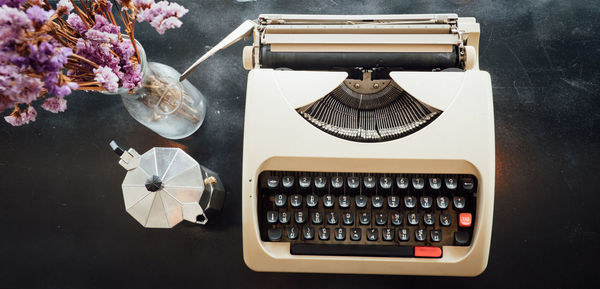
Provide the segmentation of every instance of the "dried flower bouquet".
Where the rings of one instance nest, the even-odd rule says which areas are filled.
[[[189,11],[178,4],[165,1],[143,0],[83,0],[78,4],[71,0],[60,0],[54,9],[46,0],[0,0],[0,112],[13,109],[9,116],[3,118],[13,126],[19,126],[35,120],[37,112],[31,104],[38,99],[44,99],[41,108],[56,113],[66,110],[65,96],[76,90],[116,92],[120,87],[132,91],[142,85],[141,61],[134,35],[135,22],[148,22],[161,35],[168,29],[180,27],[182,23],[179,19]],[[122,34],[117,18],[124,29]]]

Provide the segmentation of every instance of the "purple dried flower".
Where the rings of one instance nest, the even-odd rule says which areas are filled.
[[[151,4],[149,8],[142,8],[137,15],[138,22],[149,22],[156,30],[159,34],[163,34],[168,29],[177,28],[181,26],[182,22],[178,19],[186,14],[189,10],[178,4],[165,1],[161,1],[156,3]]]
[[[69,94],[74,90],[78,88],[78,84],[74,82],[67,82],[61,85],[59,82],[60,73],[56,72],[46,73],[44,76],[44,87],[48,92],[48,93],[59,97],[63,97]]]
[[[119,87],[119,78],[113,71],[110,67],[101,66],[93,70],[95,77],[94,79],[100,83],[107,91],[112,92],[116,92]]]
[[[145,8],[149,7],[149,6],[154,4],[154,0],[133,0],[132,2],[135,7],[139,9]]]
[[[80,17],[75,13],[72,13],[68,15],[67,19],[67,23],[72,27],[79,33],[83,35],[88,29]]]
[[[111,43],[117,41],[119,35],[105,32],[95,29],[91,28],[93,29],[88,30],[85,34],[88,40],[97,42],[102,43]]]
[[[135,53],[132,43],[129,39],[124,39],[121,41],[116,41],[113,45],[113,51],[118,54],[121,58],[121,64],[122,62],[123,64],[124,60],[129,60]]]
[[[129,61],[126,65],[123,66],[123,69],[124,73],[121,79],[123,88],[125,88],[131,90],[131,89],[141,87],[142,76],[143,76],[141,72],[140,65],[135,65]]]
[[[26,11],[27,16],[35,23],[39,25],[41,25],[47,22],[49,18],[54,12],[54,10],[45,11],[42,7],[34,5],[34,6],[29,7]]]
[[[64,112],[67,108],[67,102],[64,98],[60,97],[49,97],[51,98],[46,98],[43,104],[42,103],[42,108],[53,113]]]
[[[21,74],[19,70],[15,65],[5,64],[0,66],[0,99],[4,100],[0,104],[0,112],[4,111],[5,109],[13,107],[18,103],[29,103],[35,100],[41,94],[42,88],[42,82],[37,78]]]
[[[35,121],[37,115],[37,111],[31,106],[27,106],[29,107],[24,111],[16,110],[9,116],[4,117],[5,121],[9,123],[13,126],[20,126],[26,124],[27,124],[32,121]]]
[[[68,61],[68,58],[73,52],[71,48],[61,46],[55,41],[50,41],[48,42],[43,42],[38,45],[30,44],[28,45],[30,53],[29,56],[31,67],[38,73],[54,72],[63,68]]]
[[[119,34],[120,33],[120,29],[118,26],[114,25],[108,21],[105,17],[99,14],[95,14],[95,23],[93,27],[92,28],[100,31],[103,32],[115,34]]]
[[[68,0],[60,0],[57,4],[57,10],[62,7],[65,7],[66,11],[66,13],[70,13],[74,8],[74,7],[70,1]]]
[[[18,8],[22,6],[25,2],[27,0],[0,0],[0,6],[1,6],[5,5],[9,7]]]
[[[31,21],[24,12],[18,9],[5,6],[0,6],[0,48],[19,41],[24,31],[32,30],[33,26]]]
[[[86,58],[90,60],[100,66],[106,66],[111,68],[117,74],[119,70],[120,59],[111,52],[111,45],[107,43],[97,43],[89,41],[83,39],[79,39],[75,46],[75,50],[77,54]]]

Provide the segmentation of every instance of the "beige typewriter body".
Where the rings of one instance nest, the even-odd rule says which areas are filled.
[[[359,16],[261,15],[253,29],[254,45],[244,50],[244,66],[250,69],[247,90],[244,136],[242,195],[243,225],[243,251],[245,263],[252,269],[258,271],[373,274],[476,276],[487,267],[491,236],[494,193],[495,148],[492,93],[489,73],[479,70],[478,57],[479,25],[474,18],[460,18],[452,14],[435,15],[363,15]],[[264,170],[339,172],[392,173],[445,173],[472,174],[478,178],[477,212],[474,224],[472,240],[469,246],[444,246],[442,258],[418,258],[292,255],[289,242],[265,242],[261,240],[259,229],[257,182],[259,174]],[[422,51],[451,51],[453,46],[461,46],[464,70],[453,72],[395,71],[388,74],[399,86],[426,105],[444,112],[427,126],[407,136],[385,142],[355,142],[336,137],[313,126],[296,111],[331,92],[347,78],[348,73],[341,71],[274,70],[262,67],[259,50],[260,43],[269,43],[273,51],[329,52],[333,51],[354,52],[364,51],[391,52]]]

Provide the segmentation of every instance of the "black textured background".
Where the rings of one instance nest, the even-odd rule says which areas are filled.
[[[512,288],[598,288],[600,264],[599,170],[600,48],[600,3],[596,1],[473,1],[463,0],[409,1],[373,0],[364,2],[335,0],[305,1],[179,1],[190,9],[182,28],[159,36],[145,24],[136,26],[137,37],[144,46],[149,60],[168,64],[181,71],[246,19],[255,19],[259,13],[361,14],[454,12],[462,16],[475,16],[481,24],[480,67],[492,75],[496,126],[496,191],[493,234],[488,269],[477,278],[255,273],[243,264],[241,237],[241,159],[246,76],[241,64],[241,42],[205,62],[189,79],[208,97],[209,107],[204,125],[192,137],[176,142],[164,139],[134,121],[125,110],[119,97],[90,93],[76,93],[68,97],[69,110],[56,116],[41,110],[35,123],[17,129],[0,121],[0,288],[303,288]],[[111,138],[143,152],[155,146],[177,146],[183,148],[204,165],[220,173],[229,193],[223,217],[208,227],[181,224],[171,230],[145,230],[124,211],[120,185],[125,173],[108,147]]]

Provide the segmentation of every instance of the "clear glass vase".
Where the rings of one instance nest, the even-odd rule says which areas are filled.
[[[179,82],[180,73],[170,66],[154,62],[147,62],[145,52],[140,43],[136,41],[137,47],[141,61],[140,63],[143,74],[142,85],[133,91],[121,88],[116,93],[121,95],[125,107],[132,117],[142,124],[163,137],[170,139],[180,139],[189,136],[199,129],[205,117],[206,111],[206,103],[205,98],[200,91],[187,80]]]

